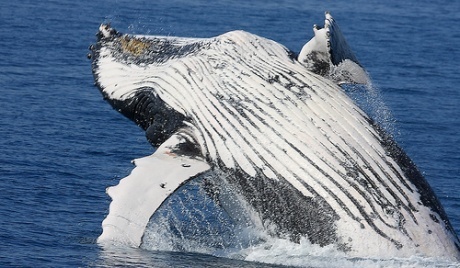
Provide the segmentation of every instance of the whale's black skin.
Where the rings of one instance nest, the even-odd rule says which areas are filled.
[[[159,97],[154,95],[152,90],[148,88],[141,90],[132,97],[127,100],[122,102],[115,100],[109,100],[112,106],[128,118],[133,121],[145,131],[146,137],[151,145],[156,148],[166,141],[170,136],[184,126],[186,120],[185,116],[179,113],[164,103]]]
[[[133,95],[121,100],[112,97],[99,82],[98,65],[101,47],[111,42],[114,56],[117,60],[125,64],[143,65],[147,64],[165,64],[170,60],[205,53],[212,41],[207,40],[182,44],[166,39],[148,39],[141,37],[125,36],[108,27],[110,36],[99,31],[97,44],[90,46],[94,78],[105,99],[117,110],[130,119],[146,131],[146,136],[153,147],[159,147],[173,135],[183,131],[189,139],[174,150],[174,153],[205,158],[212,168],[196,178],[204,178],[217,187],[209,187],[209,195],[215,198],[225,208],[225,200],[219,200],[218,194],[211,189],[227,184],[251,206],[260,216],[263,222],[271,225],[274,235],[286,237],[297,242],[303,237],[308,237],[311,243],[323,246],[334,244],[345,253],[353,250],[346,241],[340,240],[337,224],[341,218],[338,213],[318,191],[302,180],[298,180],[313,196],[306,196],[297,188],[280,174],[274,171],[278,180],[269,179],[260,168],[255,165],[256,175],[248,175],[241,167],[228,168],[221,159],[214,160],[207,154],[203,154],[189,125],[197,125],[194,119],[176,110],[164,101],[153,87],[139,87]],[[400,210],[407,212],[408,218],[401,218],[398,226],[388,226],[393,229],[397,229],[404,235],[409,236],[405,226],[405,221],[413,221],[418,225],[417,214],[421,205],[431,209],[429,226],[443,225],[452,236],[453,242],[458,251],[454,258],[460,258],[460,248],[457,236],[438,198],[414,163],[388,133],[369,117],[364,117],[368,124],[375,132],[374,136],[385,150],[387,156],[393,160],[402,171],[402,176],[388,160],[384,160],[397,176],[385,176],[397,190],[379,188],[378,183],[385,184],[380,172],[374,171],[360,151],[355,149],[351,154],[336,144],[334,149],[347,158],[352,159],[359,157],[369,169],[371,174],[363,170],[363,166],[356,163],[345,167],[346,174],[341,174],[350,185],[350,189],[340,189],[360,212],[352,212],[336,193],[330,190],[324,189],[339,205],[341,210],[353,221],[360,222],[360,229],[370,228],[398,249],[406,247],[374,223],[381,215],[369,215],[351,193],[354,191],[373,199],[387,215],[402,217]],[[348,60],[359,63],[343,37],[337,25],[332,21],[328,52],[330,57],[329,61],[324,61],[324,54],[319,62],[315,62],[315,50],[308,55],[307,60],[312,60],[313,72],[324,76],[332,67]],[[293,77],[283,76],[263,77],[268,84],[279,83],[281,78],[288,86],[296,84]],[[312,160],[308,160],[321,174],[329,178],[329,174]],[[129,47],[131,53],[126,53],[126,42],[139,42],[139,47]],[[250,120],[244,113],[239,111],[237,106],[236,111],[241,120]],[[407,196],[413,193],[418,193],[420,197],[417,203]],[[294,52],[286,50],[287,57],[292,61],[296,61]],[[234,138],[221,133],[217,133],[222,140]],[[310,159],[306,153],[295,149],[305,159]],[[386,202],[389,194],[397,203]],[[295,146],[290,141],[286,141],[288,145]],[[345,145],[352,147],[345,139]],[[224,183],[215,183],[223,179]],[[309,87],[312,92],[316,89]]]

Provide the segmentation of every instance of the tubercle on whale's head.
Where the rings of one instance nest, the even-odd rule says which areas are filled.
[[[104,24],[104,23],[100,25],[98,33],[95,35],[99,38],[98,39],[115,37],[120,35],[117,30],[116,30],[109,25],[111,24]]]
[[[98,31],[96,34],[97,39],[97,43],[101,42],[103,40],[110,40],[121,35],[118,31],[111,27],[110,24],[106,24],[102,23],[99,27]],[[87,58],[93,60],[94,60],[96,55],[95,55],[98,45],[90,44],[89,49],[91,52],[87,54]]]

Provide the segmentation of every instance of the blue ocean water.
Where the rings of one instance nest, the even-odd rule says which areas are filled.
[[[460,24],[460,1],[390,1],[359,0],[352,3],[332,1],[298,1],[288,0],[269,3],[260,0],[207,2],[203,0],[115,1],[37,1],[23,0],[0,3],[0,192],[0,266],[9,267],[95,267],[133,266],[176,267],[204,266],[211,267],[262,267],[260,263],[246,262],[190,253],[156,252],[127,248],[114,251],[100,247],[94,242],[101,232],[101,223],[107,213],[110,200],[105,193],[105,187],[114,185],[132,169],[130,160],[150,154],[153,150],[138,127],[109,107],[93,84],[90,63],[86,58],[88,46],[96,40],[94,36],[100,23],[109,21],[122,32],[205,37],[213,36],[233,29],[243,29],[275,40],[294,50],[299,50],[312,35],[311,24],[322,24],[325,9],[331,11],[358,57],[370,74],[394,120],[392,130],[397,140],[423,172],[443,204],[455,229],[460,233],[460,99],[459,51],[460,35],[455,26]]]

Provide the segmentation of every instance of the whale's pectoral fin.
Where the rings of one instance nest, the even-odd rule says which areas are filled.
[[[348,83],[353,83],[364,84],[368,83],[368,76],[366,72],[361,66],[356,57],[347,43],[338,25],[330,14],[326,12],[324,29],[316,25],[313,26],[314,36],[311,40],[304,45],[298,57],[298,61],[303,64],[306,68],[315,73],[326,77],[339,84]]]
[[[118,185],[108,188],[107,193],[112,199],[110,206],[110,213],[103,222],[103,232],[97,242],[107,243],[126,244],[136,247],[140,246],[144,231],[151,217],[169,196],[171,196],[178,188],[197,176],[210,169],[210,165],[205,160],[195,153],[197,149],[190,145],[190,138],[186,131],[174,134],[156,150],[156,152],[150,156],[134,160],[136,166],[133,170],[130,175],[122,179]]]

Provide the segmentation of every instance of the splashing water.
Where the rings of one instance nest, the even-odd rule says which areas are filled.
[[[338,267],[344,268],[351,267],[365,267],[369,268],[376,267],[457,267],[458,264],[434,258],[427,258],[415,256],[410,258],[375,259],[373,258],[356,258],[346,257],[345,254],[339,251],[333,246],[320,247],[320,246],[311,244],[307,239],[302,239],[299,244],[293,243],[287,240],[279,239],[272,239],[264,244],[245,250],[244,255],[246,261],[254,261],[291,266],[306,267],[327,267],[331,268]]]
[[[392,115],[390,110],[384,102],[383,98],[380,91],[378,87],[374,85],[369,78],[367,83],[363,85],[351,84],[345,84],[341,85],[342,88],[347,94],[367,115],[381,126],[390,136],[394,138],[396,134],[395,124],[395,120]]]
[[[232,251],[250,247],[259,244],[263,239],[258,234],[263,228],[257,228],[253,223],[259,221],[249,219],[245,213],[249,211],[239,203],[236,196],[230,197],[232,187],[219,185],[219,190],[205,178],[201,178],[192,181],[182,187],[162,205],[160,209],[153,215],[148,224],[142,240],[142,248],[152,250],[196,252],[217,255],[226,254]],[[221,184],[225,182],[220,180]],[[224,193],[221,191],[229,191]]]

